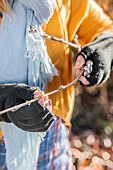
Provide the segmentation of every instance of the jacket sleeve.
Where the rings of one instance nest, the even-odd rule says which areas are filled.
[[[93,0],[88,0],[82,1],[84,0],[80,0],[74,1],[76,0],[71,0],[71,12],[68,26],[69,32],[69,40],[72,41],[74,37],[75,33],[76,34],[78,35],[78,39],[83,48],[86,44],[91,42],[98,36],[103,33],[108,32],[113,32],[113,23],[111,19],[107,16],[99,5]]]
[[[79,38],[79,41],[82,46],[86,45],[86,44],[91,42],[98,36],[103,33],[109,32],[113,33],[113,21],[106,15],[101,7],[93,0],[86,0],[89,1],[89,5],[87,9],[87,11],[88,13],[86,17],[80,25],[80,26],[77,33]]]

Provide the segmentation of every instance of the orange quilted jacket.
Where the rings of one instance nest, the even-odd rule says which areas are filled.
[[[113,32],[113,24],[109,17],[105,15],[100,7],[92,0],[56,0],[56,8],[54,14],[47,25],[44,26],[44,30],[47,34],[61,38],[65,39],[67,41],[72,41],[75,34],[77,34],[78,35],[80,44],[83,46],[90,42],[91,42],[100,34],[104,32]],[[57,68],[59,72],[59,76],[54,78],[53,82],[48,84],[47,91],[48,92],[57,89],[60,85],[64,85],[69,83],[73,80],[72,63],[72,57],[70,52],[70,48],[66,45],[48,40],[46,41],[47,45],[48,52],[53,62]],[[74,105],[75,96],[75,92],[74,87],[71,87],[67,89],[59,92],[51,96],[50,96],[52,100],[53,106],[53,112],[65,122],[66,126],[70,126],[70,120],[71,118]]]

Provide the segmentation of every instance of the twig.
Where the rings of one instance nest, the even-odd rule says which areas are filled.
[[[60,42],[61,43],[66,44],[70,46],[75,48],[78,52],[81,50],[81,47],[78,41],[77,37],[74,37],[74,39],[76,42],[76,44],[68,42],[62,39],[60,39],[56,37],[51,36],[44,33],[39,32],[37,29],[31,26],[29,31],[30,33],[34,33],[38,34],[44,38],[54,41]],[[14,106],[4,110],[0,111],[0,115],[8,112],[11,111],[13,112],[27,105],[29,105],[34,102],[39,100],[39,98],[37,98],[27,101],[24,103]],[[83,70],[82,70],[78,77],[73,81],[70,83],[66,85],[62,85],[57,89],[46,94],[43,96],[48,96],[56,93],[69,87],[75,85],[83,73]]]
[[[70,46],[76,49],[78,53],[79,51],[80,53],[81,48],[80,43],[79,45],[78,40],[76,44],[63,40],[65,39],[58,38],[54,36],[51,36],[43,32],[40,32],[35,28],[31,26],[30,27],[29,31],[30,33],[34,33],[38,34],[44,38],[47,39],[58,42],[69,45]],[[76,38],[75,36],[74,38]]]
[[[64,86],[62,85],[56,90],[53,91],[46,94],[44,95],[47,96],[48,96],[60,91],[65,89],[71,86],[74,86],[76,84],[83,73],[83,70],[82,70],[78,77],[73,81],[70,83]]]
[[[27,101],[24,103],[11,107],[2,111],[0,111],[0,115],[1,115],[10,111],[14,112],[19,109],[27,105],[29,105],[34,102],[39,100],[39,98],[37,98]],[[83,72],[82,70],[80,74],[73,82],[72,82],[64,86],[62,85],[57,89],[48,93],[47,93],[43,96],[48,96],[56,93],[67,88],[76,84]]]

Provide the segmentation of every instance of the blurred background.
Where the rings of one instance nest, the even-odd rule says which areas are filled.
[[[72,119],[71,121],[72,125],[71,141],[73,158],[74,165],[74,169],[79,170],[113,170],[113,72],[110,79],[102,86],[95,87],[91,88],[79,87],[79,90],[76,91],[76,94],[75,106]],[[112,20],[113,18],[113,0],[96,0],[103,9],[107,15],[111,17]],[[75,89],[76,90],[76,86]]]

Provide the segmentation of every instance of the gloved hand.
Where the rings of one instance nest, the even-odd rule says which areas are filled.
[[[89,59],[90,60],[93,62],[93,69],[89,77],[83,76],[79,77],[81,78],[79,79],[82,84],[89,86],[96,85],[104,82],[109,78],[111,70],[113,58],[113,34],[103,34],[99,36],[98,36],[96,40],[93,42],[84,47],[81,51],[77,56],[77,58],[75,66],[75,70],[78,75],[81,69],[86,63]]]
[[[47,131],[55,119],[55,117],[47,108],[42,106],[38,101],[36,101],[29,105],[23,107],[13,112],[11,111],[0,116],[1,121],[12,122],[18,127],[26,131],[33,132],[43,132]],[[21,103],[26,102],[26,100],[31,100],[33,97],[34,91],[38,89],[37,88],[26,86],[28,85],[22,84],[15,84],[10,85],[0,85],[0,110],[3,110],[11,107],[15,105],[17,105]]]

